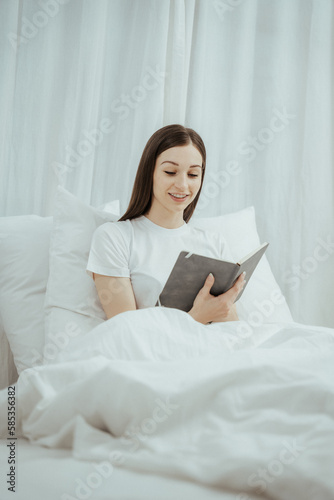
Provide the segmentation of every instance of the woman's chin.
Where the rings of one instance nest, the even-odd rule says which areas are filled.
[[[172,211],[178,213],[183,213],[186,208],[187,208],[188,204],[179,204],[181,205],[174,206],[172,207]]]
[[[169,206],[173,209],[177,211],[183,211],[191,204],[192,200],[189,200],[181,202],[177,202],[173,200],[169,200]]]

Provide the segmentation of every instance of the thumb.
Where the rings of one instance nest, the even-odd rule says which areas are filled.
[[[207,277],[204,284],[203,289],[205,289],[209,292],[213,285],[215,279],[212,273],[210,273]]]

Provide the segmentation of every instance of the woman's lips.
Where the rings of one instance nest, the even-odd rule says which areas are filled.
[[[181,198],[173,196],[173,194],[169,193],[168,193],[171,198],[176,202],[184,202],[188,196],[189,195],[185,195]]]

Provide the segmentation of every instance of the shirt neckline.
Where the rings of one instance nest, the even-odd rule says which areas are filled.
[[[186,221],[185,223],[185,220],[183,225],[177,228],[167,228],[160,226],[153,222],[144,215],[137,217],[136,220],[144,225],[150,230],[168,235],[173,235],[182,233],[186,231],[188,227]]]

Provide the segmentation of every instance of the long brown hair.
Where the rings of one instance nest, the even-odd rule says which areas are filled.
[[[123,221],[129,219],[133,219],[145,214],[151,206],[152,201],[153,183],[153,176],[156,160],[159,155],[166,150],[173,147],[191,144],[198,149],[202,157],[202,170],[201,183],[199,191],[194,199],[184,211],[183,216],[185,223],[189,221],[195,209],[201,191],[204,178],[206,159],[206,150],[202,139],[193,129],[177,124],[173,124],[161,128],[152,135],[146,144],[139,163],[130,201],[126,211],[119,221]]]

